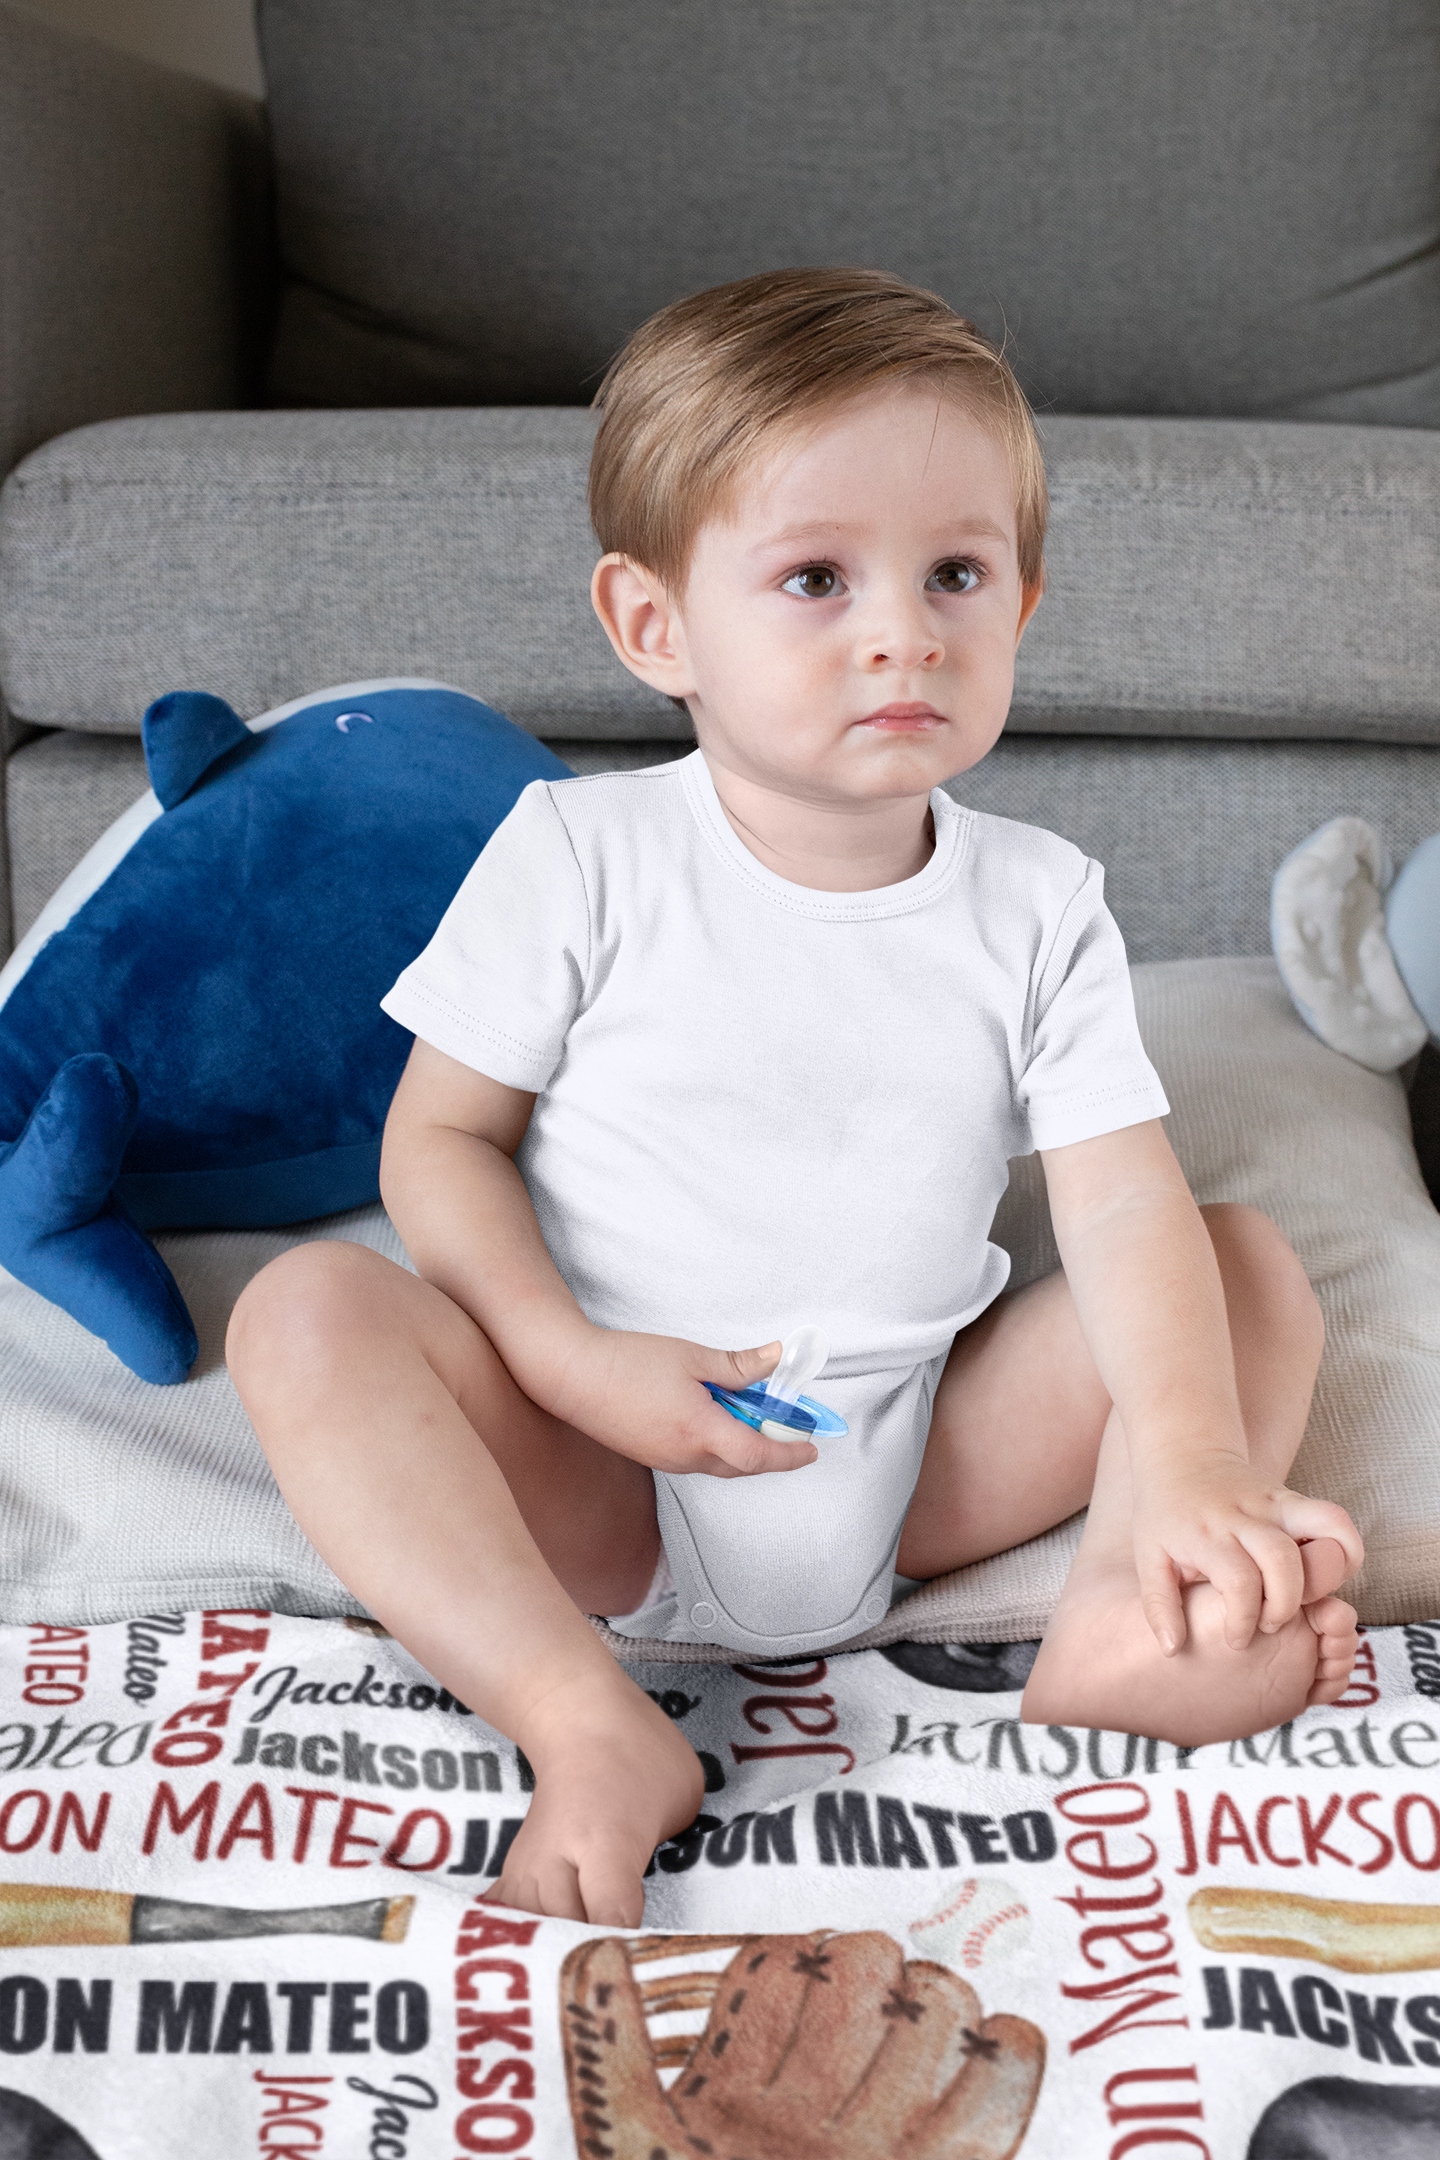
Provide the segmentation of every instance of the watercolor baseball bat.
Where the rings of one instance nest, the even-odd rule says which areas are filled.
[[[415,1901],[413,1896],[382,1897],[360,1902],[274,1910],[259,1910],[182,1902],[166,1898],[63,1886],[0,1884],[0,1948],[96,1945],[141,1945],[220,1941],[293,1934],[344,1936],[394,1943],[405,1941]]]
[[[1213,1887],[1197,1890],[1188,1903],[1191,1928],[1202,1946],[1216,1952],[1303,1959],[1355,1974],[1399,1973],[1440,1967],[1440,1906],[1385,1904],[1321,1899],[1273,1890]]]

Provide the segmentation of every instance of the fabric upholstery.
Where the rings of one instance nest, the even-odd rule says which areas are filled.
[[[1174,1109],[1168,1128],[1199,1198],[1249,1201],[1270,1213],[1296,1244],[1324,1305],[1329,1341],[1296,1482],[1349,1506],[1368,1544],[1355,1601],[1369,1623],[1425,1618],[1433,1609],[1440,1540],[1440,1221],[1419,1180],[1399,1080],[1366,1072],[1317,1043],[1294,1013],[1269,959],[1194,961],[1136,971],[1137,1013]],[[0,1275],[0,1485],[7,1503],[7,1565],[0,1591],[0,1620],[100,1621],[150,1609],[227,1604],[324,1613],[356,1609],[290,1521],[221,1363],[224,1329],[234,1299],[253,1272],[287,1245],[317,1235],[351,1238],[402,1259],[394,1231],[377,1208],[294,1230],[164,1233],[156,1240],[195,1318],[201,1347],[194,1377],[182,1388],[157,1390],[137,1380],[64,1313]],[[1078,1521],[927,1587],[895,1609],[863,1641],[1022,1640],[1041,1632],[1078,1538]],[[1017,1284],[1055,1264],[1035,1159],[1018,1165],[996,1231],[1014,1257]],[[673,1663],[731,1653],[665,1643],[653,1653]],[[646,1655],[644,1644],[625,1638],[625,1656]]]
[[[236,404],[254,389],[268,310],[268,172],[262,115],[255,102],[74,35],[6,4],[0,7],[0,473],[56,432],[111,415]]]
[[[1440,14],[1423,0],[1218,0],[1206,7],[1155,7],[1149,0],[1015,1],[1000,10],[976,0],[835,0],[820,19],[802,0],[650,0],[499,0],[401,9],[385,0],[261,0],[260,31],[275,138],[280,234],[288,271],[272,377],[276,401],[317,404],[583,402],[627,333],[662,303],[720,280],[794,262],[875,263],[931,286],[1012,346],[1025,385],[1043,406],[1078,411],[1257,414],[1429,425],[1440,419]]]
[[[330,681],[397,673],[434,676],[475,692],[543,736],[670,739],[677,731],[676,709],[624,671],[594,620],[586,589],[597,550],[583,503],[593,419],[583,411],[198,414],[112,422],[50,442],[10,478],[0,509],[0,679],[16,716],[40,724],[134,729],[151,698],[180,687],[210,687],[248,716]],[[1021,646],[1012,728],[1057,732],[1440,741],[1440,433],[1254,423],[1054,418],[1044,424],[1054,507],[1046,597]]]
[[[1008,733],[980,765],[950,784],[957,798],[980,810],[1058,829],[1106,865],[1108,900],[1122,927],[1132,962],[1266,951],[1270,882],[1287,848],[1342,808],[1362,814],[1385,832],[1398,860],[1440,826],[1440,747],[1341,744],[1169,742],[1118,737],[1069,738]],[[148,783],[136,738],[57,731],[29,742],[9,761],[10,828],[17,935],[23,935],[63,877]],[[550,745],[576,772],[637,767],[682,754],[689,742],[614,742],[568,739]]]

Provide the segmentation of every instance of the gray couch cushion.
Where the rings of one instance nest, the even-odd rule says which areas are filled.
[[[12,712],[34,723],[134,730],[152,697],[179,686],[210,687],[250,715],[326,683],[391,674],[433,675],[480,694],[545,736],[673,737],[675,709],[620,667],[592,615],[586,587],[597,550],[583,506],[592,417],[557,409],[192,415],[105,423],[44,445],[8,481],[0,514],[0,675]],[[1265,423],[1053,418],[1044,423],[1054,505],[1048,596],[1022,646],[1013,726],[1058,732],[1440,739],[1440,433]]]
[[[1398,859],[1440,826],[1440,748],[1342,744],[1157,742],[1141,739],[1006,735],[981,765],[951,784],[951,793],[979,809],[1059,829],[1107,865],[1107,893],[1135,962],[1264,952],[1268,945],[1268,894],[1275,867],[1289,848],[1341,808],[1364,815],[1386,832]],[[63,878],[106,828],[147,786],[143,757],[135,737],[56,732],[27,744],[10,761],[9,821],[17,936],[24,933]],[[637,766],[683,754],[689,743],[561,741],[552,746],[578,771]]]
[[[834,0],[821,12],[799,0],[584,0],[487,0],[399,7],[390,0],[261,0],[260,27],[275,138],[281,244],[289,268],[273,368],[276,401],[315,404],[585,402],[612,352],[656,306],[717,281],[792,262],[874,263],[927,284],[1011,343],[1028,389],[1059,409],[1440,423],[1440,12],[1427,0],[1213,0],[1206,6],[1123,1]]]

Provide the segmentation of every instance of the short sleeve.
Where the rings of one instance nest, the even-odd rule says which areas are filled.
[[[479,855],[422,953],[405,969],[380,1005],[390,1017],[439,1050],[508,1086],[537,1093],[553,1075],[588,977],[590,928],[586,892],[569,834],[551,795],[551,782],[531,782]]]
[[[1140,1040],[1124,943],[1103,898],[1103,869],[1090,860],[1082,882],[1064,909],[1036,984],[1028,1058],[1017,1093],[1033,1149],[1054,1149],[1168,1114],[1169,1104]]]

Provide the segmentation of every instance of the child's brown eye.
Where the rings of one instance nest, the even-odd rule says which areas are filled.
[[[832,568],[814,565],[792,575],[785,583],[782,589],[802,597],[813,597],[819,599],[831,597],[838,591],[840,582],[838,575]]]
[[[927,589],[950,593],[964,593],[973,589],[980,581],[980,572],[975,564],[962,561],[949,561],[938,566],[926,581]]]

